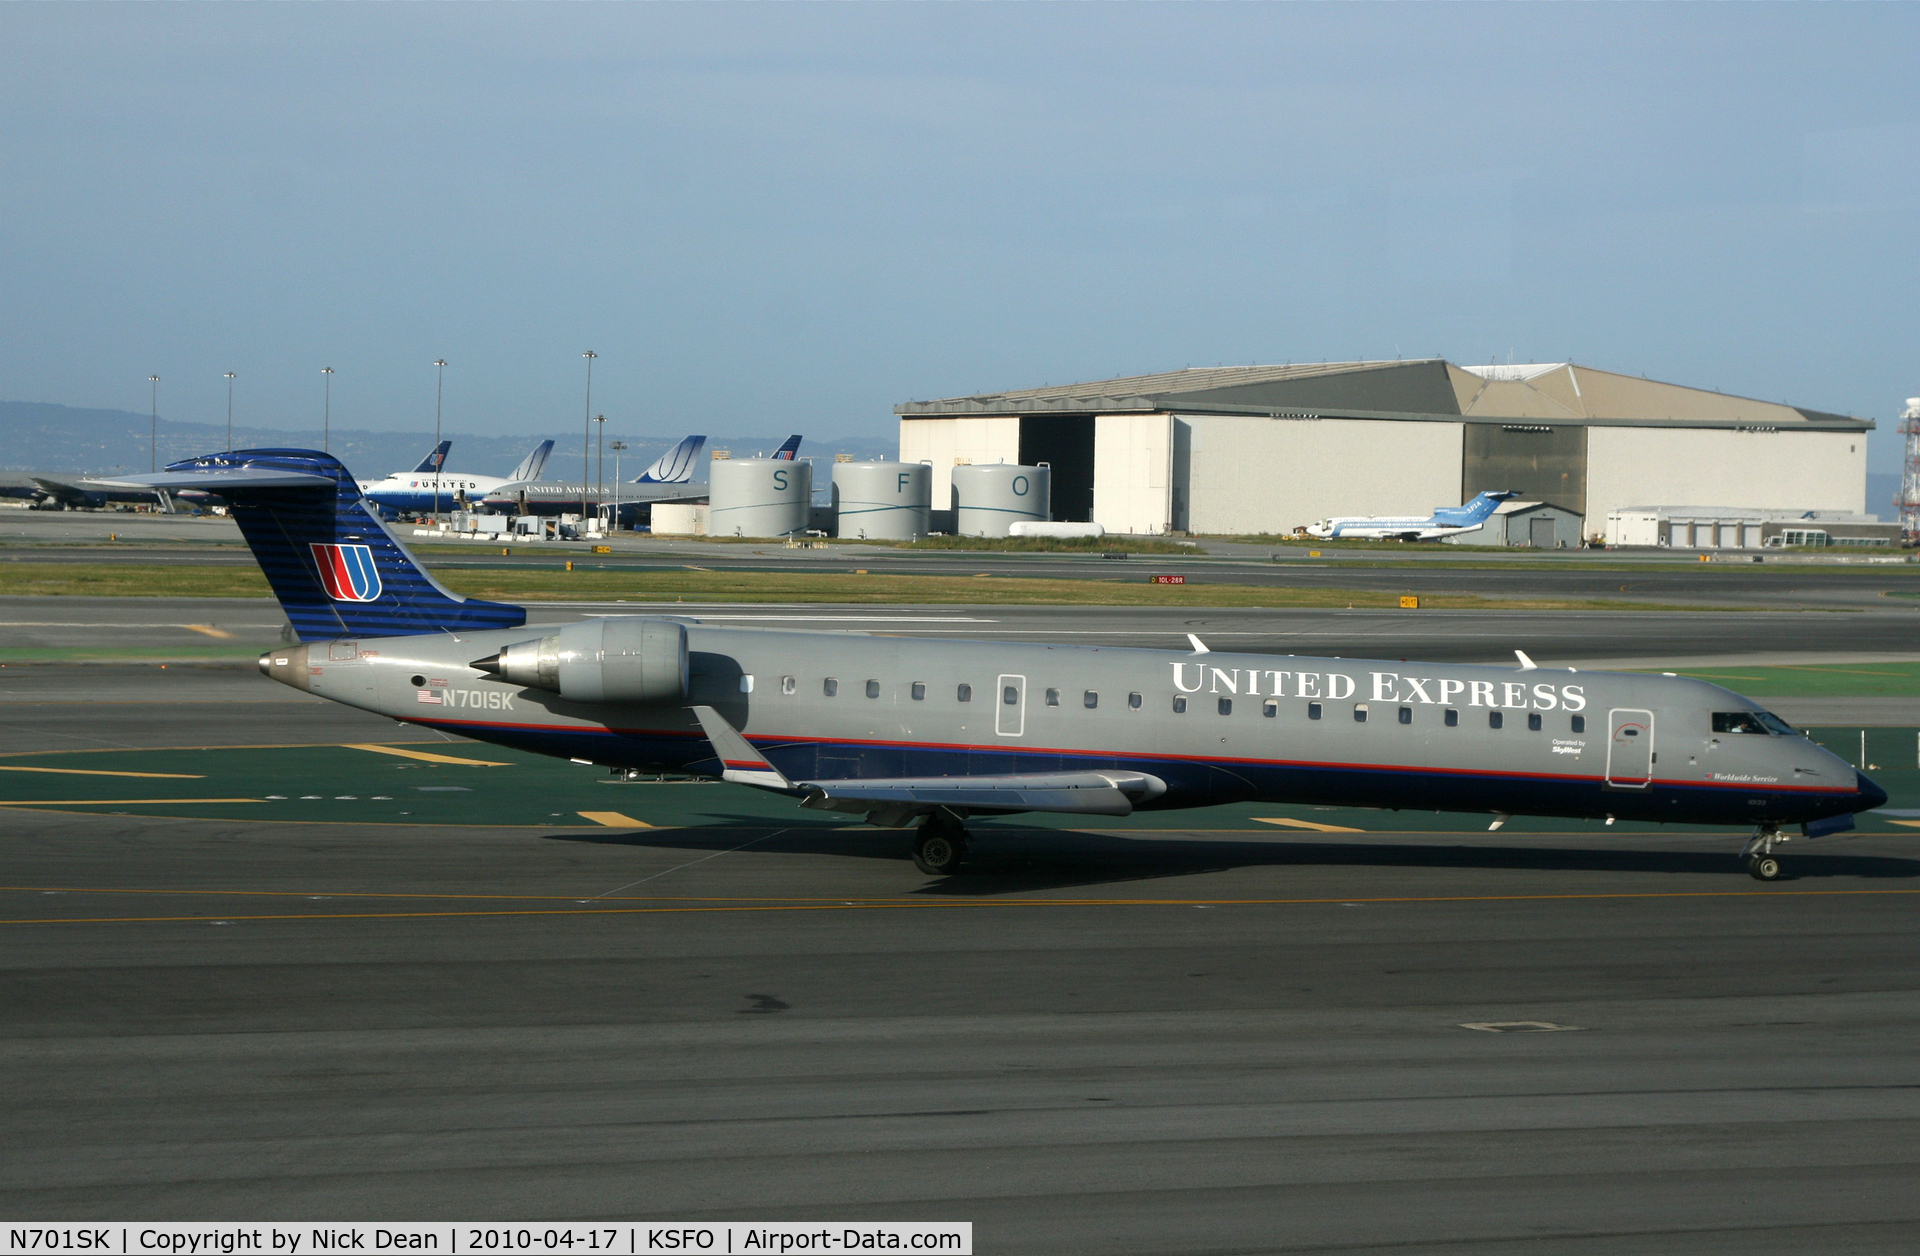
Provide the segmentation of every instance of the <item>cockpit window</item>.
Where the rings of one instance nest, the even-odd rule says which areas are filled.
[[[1755,714],[1772,733],[1779,735],[1801,735],[1785,721],[1770,712],[1761,711]]]
[[[1761,713],[1746,711],[1714,712],[1712,716],[1712,729],[1714,733],[1766,735],[1770,730],[1762,720]]]

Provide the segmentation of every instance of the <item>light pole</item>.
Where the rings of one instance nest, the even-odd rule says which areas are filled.
[[[227,451],[231,454],[233,445],[232,432],[232,422],[233,382],[235,378],[235,372],[230,371],[225,373],[229,386],[227,405]]]
[[[596,510],[605,501],[604,478],[604,425],[607,420],[604,414],[596,415],[594,421],[598,426],[599,451],[596,458],[595,481]]]
[[[441,421],[445,359],[436,359],[434,363],[438,371],[436,390],[436,418],[434,456],[435,460],[434,479],[433,518],[438,522],[441,475],[444,460],[439,447],[440,443]]]
[[[325,380],[325,387],[323,415],[323,452],[330,452],[330,378],[334,371],[331,366],[320,368]]]
[[[614,532],[619,530],[620,507],[620,454],[627,446],[623,441],[616,439],[610,446],[616,454],[616,465],[615,480],[613,486],[614,492],[613,515],[612,519]]]
[[[586,361],[586,391],[585,422],[583,426],[583,464],[581,521],[583,528],[588,511],[587,498],[588,461],[591,450],[591,423],[592,419],[591,398],[591,376],[593,361],[598,355],[590,350],[584,352],[583,356]]]
[[[151,450],[150,457],[151,465],[150,470],[157,472],[157,384],[161,378],[156,374],[150,374],[148,378],[150,386],[151,426]]]

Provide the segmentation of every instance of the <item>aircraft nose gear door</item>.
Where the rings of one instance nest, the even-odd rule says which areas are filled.
[[[1024,690],[1026,678],[1022,675],[999,675],[996,687],[996,733],[1003,737],[1021,737],[1024,729]]]
[[[1606,785],[1613,788],[1645,789],[1653,777],[1654,732],[1654,716],[1649,710],[1615,709],[1609,712],[1609,740],[1606,771]]]

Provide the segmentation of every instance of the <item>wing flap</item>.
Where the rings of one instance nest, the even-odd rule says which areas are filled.
[[[1148,774],[1129,772],[1090,772],[990,776],[802,781],[797,785],[806,795],[802,805],[816,809],[860,812],[900,808],[917,811],[945,808],[968,813],[1045,811],[1058,813],[1121,816],[1131,814],[1135,803],[1165,793],[1165,783]]]

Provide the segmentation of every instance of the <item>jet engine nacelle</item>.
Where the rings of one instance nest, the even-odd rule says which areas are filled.
[[[564,626],[555,634],[503,648],[499,653],[472,665],[511,683],[553,691],[572,701],[641,703],[685,700],[689,687],[689,659],[684,625],[674,622],[634,617],[593,619]]]

